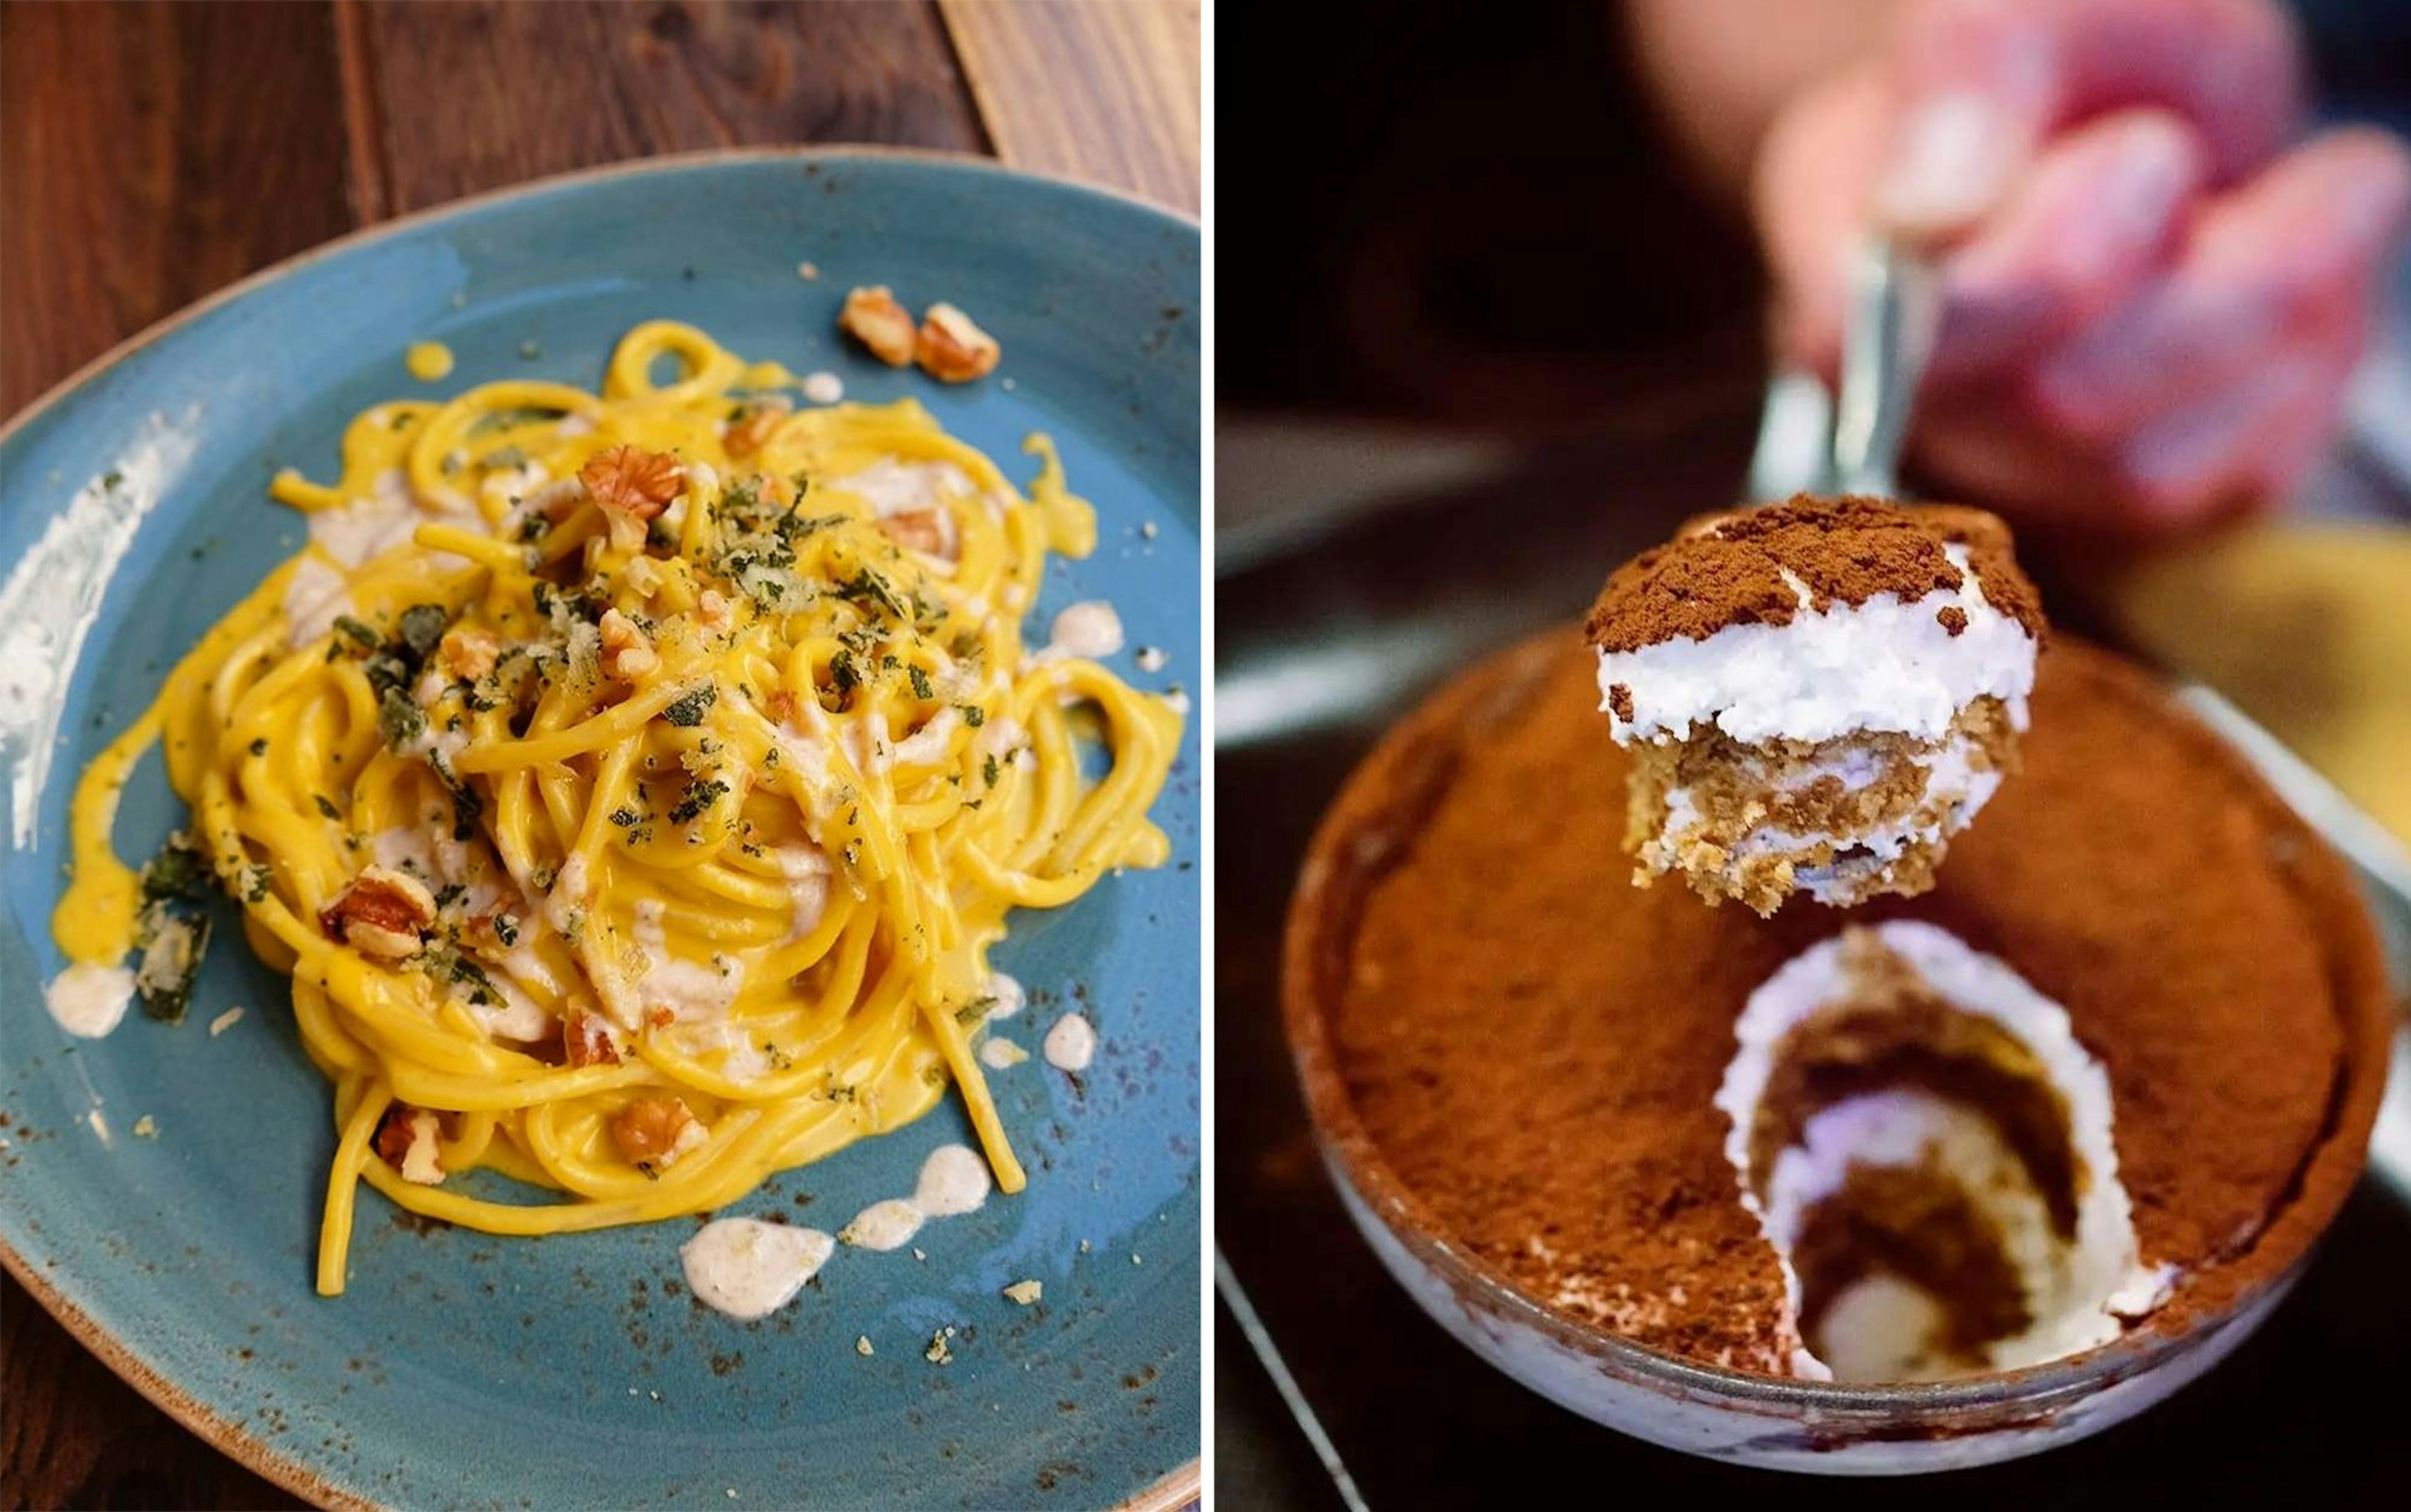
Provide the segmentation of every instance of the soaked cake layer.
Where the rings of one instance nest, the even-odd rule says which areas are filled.
[[[1735,898],[1761,915],[1771,914],[1797,890],[1829,905],[1848,906],[1883,892],[1912,896],[1929,889],[1952,835],[1965,829],[2017,766],[2017,734],[2009,708],[1988,695],[1961,711],[1939,738],[1923,740],[1894,732],[1860,732],[1816,742],[1775,739],[1746,744],[1712,727],[1696,727],[1688,739],[1665,738],[1633,746],[1625,842],[1636,859],[1634,880],[1643,887],[1673,871],[1711,903]]]

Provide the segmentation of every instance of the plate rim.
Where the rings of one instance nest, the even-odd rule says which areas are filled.
[[[0,451],[31,423],[119,364],[195,320],[330,257],[479,210],[551,191],[615,179],[749,163],[920,162],[1066,190],[1129,207],[1204,235],[1199,216],[1128,191],[1066,175],[1009,166],[995,158],[954,150],[872,143],[712,148],[638,157],[524,180],[413,211],[303,248],[163,316],[83,363],[0,423]],[[263,1478],[321,1507],[374,1512],[388,1505],[349,1490],[229,1421],[156,1370],[50,1284],[0,1230],[0,1267],[76,1341],[132,1389],[196,1436]],[[1198,1454],[1118,1504],[1122,1512],[1162,1512],[1197,1501],[1203,1486],[1203,1431]]]

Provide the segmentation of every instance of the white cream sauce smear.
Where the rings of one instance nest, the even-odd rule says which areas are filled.
[[[1048,1063],[1060,1070],[1075,1074],[1086,1070],[1092,1062],[1097,1046],[1097,1037],[1090,1020],[1078,1013],[1065,1013],[1049,1031],[1044,1040],[1044,1053]]]
[[[711,1221],[679,1249],[686,1281],[696,1299],[726,1315],[742,1320],[759,1319],[784,1306],[833,1255],[836,1240],[824,1232],[740,1216]]]
[[[135,991],[135,974],[122,966],[80,962],[69,966],[49,983],[45,995],[46,1005],[53,1020],[68,1034],[86,1039],[106,1036],[121,1023]]]
[[[866,1209],[838,1235],[847,1244],[874,1251],[893,1251],[909,1242],[928,1219],[969,1213],[983,1206],[992,1186],[987,1162],[979,1152],[960,1144],[945,1144],[933,1151],[922,1167],[914,1194],[909,1198],[887,1198]]]

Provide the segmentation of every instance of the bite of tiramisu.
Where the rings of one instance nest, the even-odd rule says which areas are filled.
[[[2016,565],[2007,527],[1981,510],[1801,497],[1782,505],[1709,518],[1617,570],[1586,621],[1601,699],[1616,741],[1631,753],[1626,838],[1641,885],[1675,871],[1710,902],[1732,897],[1768,916],[1796,891],[1835,906],[1928,889],[1952,835],[1966,827],[2015,766],[2044,624],[2035,590]]]

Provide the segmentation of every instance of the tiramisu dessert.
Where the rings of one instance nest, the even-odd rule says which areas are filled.
[[[1766,917],[1704,904],[1684,888],[1601,886],[1601,862],[1626,824],[1622,780],[1682,759],[1647,742],[1620,743],[1597,715],[1593,651],[1563,633],[1483,666],[1411,716],[1351,779],[1313,845],[1293,915],[1285,979],[1293,1038],[1320,1129],[1367,1206],[1432,1236],[1488,1276],[1569,1323],[1606,1331],[1695,1364],[1846,1382],[1948,1378],[2029,1365],[2228,1315],[2288,1272],[2325,1226],[2357,1177],[2382,1083],[2390,1014],[2382,961],[2344,864],[2221,742],[2173,704],[2146,673],[2062,635],[2040,655],[2021,771],[1955,842],[1950,865],[1913,899],[1881,896],[1847,914],[1796,905]],[[1941,525],[1943,546],[1896,544],[1935,577],[1923,593],[1880,589],[1924,617],[1993,614],[2001,668],[1922,683],[1928,717],[1901,733],[1999,761],[1983,730],[2016,724],[2027,688],[2011,645],[2035,621],[1995,547]],[[1650,704],[1637,671],[1614,735],[1684,731],[1672,703]],[[1848,601],[1838,580],[1766,604],[1773,627]],[[1805,727],[1826,742],[1866,726],[1746,724],[1733,740]],[[1676,622],[1708,647],[1718,633],[1705,618]],[[1992,727],[1961,723],[1971,705],[1991,710]],[[1696,716],[1719,702],[1703,691],[1683,706]]]
[[[2044,625],[2035,590],[2015,565],[2007,527],[1980,510],[1800,497],[1783,505],[1710,518],[1616,571],[1587,620],[1600,699],[1616,741],[1631,752],[1625,841],[1642,886],[1671,870],[1711,902],[1730,897],[1770,915],[1795,890],[1837,906],[1928,889],[1951,835],[1965,829],[2015,767]]]

